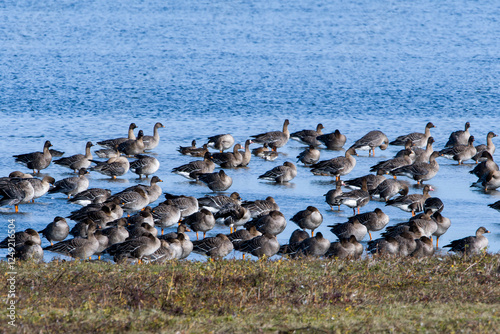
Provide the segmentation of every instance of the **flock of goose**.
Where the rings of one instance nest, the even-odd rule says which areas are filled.
[[[427,123],[423,133],[416,132],[400,136],[391,142],[382,131],[371,131],[359,139],[340,156],[320,161],[320,144],[331,150],[341,149],[346,144],[346,137],[338,131],[323,135],[321,123],[314,129],[289,133],[289,121],[285,120],[282,129],[251,136],[242,147],[229,133],[213,136],[200,148],[193,139],[191,146],[179,147],[179,154],[201,158],[175,168],[171,171],[195,182],[205,183],[214,194],[199,198],[187,195],[175,195],[163,192],[159,184],[163,181],[155,175],[160,167],[159,161],[147,152],[155,149],[160,142],[158,129],[164,127],[161,123],[155,123],[152,136],[146,136],[141,129],[135,136],[136,124],[130,124],[127,137],[111,139],[97,142],[102,148],[93,152],[103,161],[93,159],[92,142],[87,142],[84,153],[62,158],[63,153],[51,149],[51,142],[46,140],[42,152],[14,155],[15,161],[32,170],[34,176],[18,171],[0,179],[0,206],[13,206],[18,213],[18,206],[34,201],[48,193],[64,193],[69,202],[83,206],[65,218],[58,216],[40,232],[31,228],[15,233],[15,249],[10,249],[18,259],[43,259],[44,250],[82,259],[107,253],[115,261],[161,262],[185,258],[194,252],[217,258],[225,257],[234,250],[260,257],[270,257],[276,254],[292,257],[305,256],[321,256],[343,258],[359,258],[365,250],[360,242],[368,234],[370,239],[366,252],[376,255],[399,256],[431,256],[439,245],[439,239],[451,225],[451,220],[441,215],[444,205],[439,198],[431,197],[432,186],[425,184],[421,193],[409,194],[408,184],[397,178],[403,176],[421,184],[433,178],[439,171],[438,157],[442,157],[462,163],[472,159],[478,164],[469,172],[479,178],[474,186],[489,189],[500,188],[500,170],[492,158],[495,150],[493,131],[488,133],[485,145],[474,146],[474,137],[469,134],[469,121],[463,130],[453,132],[443,150],[433,151],[432,123]],[[324,221],[319,209],[310,205],[288,219],[299,227],[291,235],[288,245],[280,245],[276,237],[287,225],[287,220],[273,197],[252,201],[242,201],[238,193],[222,194],[232,186],[232,179],[224,169],[248,166],[252,156],[272,161],[278,157],[278,149],[286,145],[290,138],[308,146],[296,158],[315,175],[335,177],[336,187],[325,194],[325,201],[334,209],[343,205],[353,209],[353,215],[346,223],[328,225],[339,240],[331,243],[321,232],[313,233]],[[108,189],[92,188],[86,174],[96,172],[114,178],[122,176],[129,171],[146,178],[149,184],[139,184],[113,194]],[[373,165],[367,175],[351,179],[344,178],[356,167],[356,150],[367,150],[373,157],[377,148],[384,150],[390,145],[405,147],[392,158]],[[480,226],[475,235],[456,240],[445,246],[458,253],[471,254],[484,251],[488,247],[487,229]],[[413,214],[409,221],[388,227],[389,218],[380,208],[361,214],[361,209],[373,199]],[[287,161],[262,174],[258,178],[279,183],[289,182],[297,176],[297,167],[293,162]],[[77,175],[57,180],[49,176],[34,177],[52,163],[73,170]],[[229,226],[229,233],[206,237],[217,223]],[[373,240],[370,232],[385,229],[381,238]],[[12,241],[9,237],[0,243],[0,247],[9,248]],[[52,244],[41,249],[41,234]],[[489,206],[500,211],[500,201]],[[189,231],[196,232],[196,240],[190,240]],[[177,228],[176,232],[164,233],[170,227]],[[252,143],[259,144],[259,148],[249,149]],[[66,218],[76,223],[71,229]],[[165,200],[153,206],[163,195]]]

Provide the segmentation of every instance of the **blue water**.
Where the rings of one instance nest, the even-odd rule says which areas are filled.
[[[129,123],[134,122],[149,135],[158,120],[168,127],[160,130],[161,144],[154,152],[162,164],[158,174],[165,182],[161,185],[166,192],[198,196],[209,193],[207,188],[170,173],[172,168],[192,160],[175,151],[179,145],[188,145],[193,138],[202,143],[211,135],[230,132],[240,143],[253,134],[280,129],[285,118],[290,119],[290,130],[312,129],[321,121],[325,134],[338,129],[348,137],[347,147],[371,129],[382,130],[391,140],[401,134],[416,131],[421,132],[428,121],[434,122],[435,149],[442,148],[451,131],[462,129],[466,120],[471,122],[471,133],[483,144],[488,131],[499,132],[500,7],[497,1],[360,1],[346,3],[342,1],[242,1],[236,2],[200,1],[123,1],[117,2],[97,1],[11,1],[0,3],[0,110],[2,117],[0,144],[0,177],[14,170],[29,171],[14,162],[12,155],[40,150],[47,139],[68,155],[83,153],[86,142],[125,136]],[[228,192],[238,191],[244,199],[261,199],[273,194],[287,219],[310,204],[319,207],[326,219],[320,229],[332,241],[337,240],[325,225],[345,221],[352,211],[345,206],[341,212],[330,212],[322,195],[333,187],[328,178],[314,176],[300,165],[298,177],[285,186],[258,181],[257,176],[287,160],[293,160],[303,148],[298,142],[288,142],[275,162],[266,162],[253,157],[248,169],[228,170],[235,182]],[[490,252],[500,251],[499,213],[486,206],[500,199],[500,192],[482,192],[469,187],[476,178],[468,173],[473,165],[458,166],[449,160],[439,159],[441,170],[430,182],[436,189],[433,195],[441,198],[445,205],[444,215],[452,219],[452,226],[441,239],[442,244],[472,234],[482,225],[489,229]],[[57,215],[67,215],[78,206],[67,204],[62,194],[41,197],[38,204],[21,206],[21,214],[14,215],[9,208],[1,208],[0,220],[15,219],[19,230],[31,227],[41,229]],[[90,173],[91,187],[107,187],[115,192],[140,181],[130,171],[117,182],[111,182],[100,174]],[[391,147],[371,159],[362,151],[355,169],[347,178],[364,175],[378,160],[390,158],[399,148]],[[388,206],[384,210],[391,218],[391,224],[406,220],[409,214]],[[52,165],[42,172],[59,180],[70,173],[60,166]],[[290,222],[278,239],[284,244],[296,226]],[[322,160],[344,153],[322,150]],[[371,201],[362,211],[381,207],[381,203]],[[6,228],[0,231],[0,240],[8,234]],[[218,226],[210,234],[227,230]],[[53,254],[45,254],[49,261]]]

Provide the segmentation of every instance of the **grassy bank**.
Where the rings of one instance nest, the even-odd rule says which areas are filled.
[[[155,265],[119,265],[103,262],[53,262],[39,265],[30,263],[18,264],[16,280],[17,316],[15,329],[10,328],[9,332],[135,332],[139,331],[170,332],[263,332],[315,330],[341,332],[471,332],[494,333],[500,331],[500,254],[463,258],[448,256],[426,259],[366,259],[358,261],[299,260],[261,261],[227,260],[215,262],[173,262],[165,266]],[[8,287],[5,278],[1,286],[4,301]],[[2,272],[7,272],[7,263],[1,262]]]

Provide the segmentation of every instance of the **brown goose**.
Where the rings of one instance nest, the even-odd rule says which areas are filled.
[[[139,211],[145,208],[150,203],[149,198],[146,192],[143,188],[139,188],[134,191],[130,191],[122,193],[118,197],[120,200],[120,204],[123,210],[124,211],[130,213]]]
[[[270,257],[276,254],[279,250],[280,246],[278,241],[275,235],[269,234],[263,234],[263,235],[244,241],[235,244],[235,249],[245,253],[250,253],[255,256],[260,258],[265,256],[266,257]]]
[[[171,172],[182,176],[188,179],[196,179],[198,174],[211,173],[215,170],[215,165],[212,160],[212,156],[210,152],[206,152],[203,160],[191,161],[190,163],[182,165],[178,167],[173,168]]]
[[[164,240],[160,240],[160,247],[153,253],[147,256],[142,256],[141,261],[145,263],[150,263],[163,264],[171,260],[178,258],[179,255],[176,254],[176,252],[168,241]],[[180,255],[180,250],[179,253]]]
[[[468,255],[480,253],[482,251],[487,248],[488,244],[488,240],[483,234],[491,232],[484,227],[479,227],[476,232],[475,236],[471,236],[456,240],[453,241],[449,244],[443,247],[449,247],[451,251]]]
[[[494,162],[492,155],[487,151],[483,151],[477,161],[481,160],[481,161],[478,165],[477,164],[473,170],[469,171],[469,173],[474,175],[478,177],[480,179],[486,178],[487,175],[491,172],[498,171],[499,169],[498,165]]]
[[[43,259],[43,251],[42,247],[38,244],[28,239],[24,244],[15,247],[14,252],[14,258],[23,261],[30,261],[41,262]]]
[[[277,166],[261,175],[257,178],[267,180],[274,181],[278,183],[284,183],[290,181],[295,178],[297,174],[297,170],[295,165],[291,162],[286,161],[288,162],[284,162],[282,166]]]
[[[99,247],[99,243],[97,239],[94,234],[96,230],[97,225],[94,223],[90,223],[88,227],[87,233],[87,237],[85,238],[78,237],[60,242],[42,249],[58,253],[76,258],[81,259],[89,258],[96,253]]]
[[[223,168],[231,168],[240,166],[243,161],[243,156],[239,149],[241,149],[241,144],[237,143],[238,144],[235,144],[233,148],[233,152],[221,153],[216,153],[212,154],[212,158],[213,162]]]
[[[410,256],[415,257],[429,257],[433,255],[435,250],[434,249],[433,244],[431,239],[425,236],[423,236],[420,238],[415,240],[416,242],[416,248],[410,255]]]
[[[441,155],[446,158],[452,160],[458,161],[458,164],[461,165],[465,161],[471,159],[475,156],[477,152],[475,147],[473,144],[474,140],[474,136],[470,136],[468,140],[468,145],[457,145],[453,147],[444,149],[440,151]]]
[[[196,146],[196,142],[194,139],[192,142],[192,146],[190,147],[180,147],[178,150],[181,154],[189,156],[198,157],[202,157],[208,152],[208,146],[209,145],[205,144],[201,147],[197,148]]]
[[[206,184],[212,191],[216,192],[220,191],[224,191],[230,188],[233,182],[231,177],[224,172],[224,170],[221,170],[218,172],[201,174],[197,175],[197,179],[202,182]]]
[[[69,226],[65,218],[58,216],[54,218],[53,222],[49,223],[44,229],[38,232],[38,233],[42,234],[53,246],[53,241],[61,241],[65,239],[69,234]]]
[[[449,218],[442,216],[440,212],[435,212],[432,217],[434,221],[435,221],[437,225],[437,229],[436,230],[433,234],[433,236],[436,236],[436,248],[440,247],[438,246],[439,238],[448,230],[451,225],[451,221]]]
[[[426,149],[419,148],[417,147],[413,148],[413,152],[415,152],[415,159],[413,159],[413,163],[425,162],[429,162],[430,157],[434,151],[433,148],[434,139],[433,137],[429,137],[427,142]]]
[[[499,136],[490,131],[491,132],[488,132],[486,140],[487,144],[486,145],[482,144],[481,145],[477,145],[476,148],[477,153],[476,154],[472,159],[476,161],[476,163],[481,160],[481,153],[484,151],[488,151],[492,156],[495,152],[496,148],[492,140],[492,138]]]
[[[176,150],[179,152],[184,155],[191,155],[192,150],[193,150],[197,149],[196,144],[197,144],[196,140],[193,139],[191,143],[191,146],[178,146],[180,147]]]
[[[147,178],[158,170],[160,166],[160,162],[154,157],[146,155],[139,154],[135,155],[136,160],[130,162],[130,170],[136,174],[138,174],[141,179],[143,174]]]
[[[192,214],[198,211],[199,207],[198,199],[192,196],[178,195],[168,194],[170,193],[165,193],[165,197],[168,202],[169,198],[175,206],[176,205],[179,209],[181,213],[181,218],[183,218]]]
[[[302,230],[311,229],[311,236],[314,236],[314,230],[320,226],[323,221],[323,216],[317,208],[313,206],[309,206],[304,210],[302,210],[296,213],[290,220],[299,226]]]
[[[305,165],[312,165],[318,162],[320,158],[320,151],[313,146],[311,144],[310,146],[300,153],[297,157],[298,161],[302,162]]]
[[[217,135],[210,137],[208,137],[208,144],[207,142],[208,147],[212,147],[221,152],[222,153],[223,151],[228,149],[232,147],[235,141],[232,135],[230,134],[219,134],[221,135]]]
[[[361,138],[356,141],[351,147],[352,147],[358,150],[369,150],[369,156],[371,155],[375,156],[375,148],[379,146],[381,150],[386,150],[389,144],[389,141],[387,137],[383,132],[376,130],[369,132]]]
[[[97,188],[90,188],[76,194],[71,198],[68,201],[71,203],[77,204],[82,206],[86,206],[92,204],[97,204],[104,203],[111,195],[111,190],[107,189]]]
[[[249,240],[255,237],[262,235],[262,233],[258,231],[257,230],[255,226],[250,226],[244,229],[241,229],[227,235],[227,236],[231,241],[234,244],[244,241]]]
[[[337,181],[336,182],[336,188],[334,189],[329,190],[325,195],[324,193],[326,203],[331,206],[331,210],[333,210],[333,206],[338,206],[338,210],[340,211],[340,206],[341,204],[339,200],[337,200],[337,197],[341,196],[343,193],[341,187],[343,184],[343,182],[339,180]]]
[[[393,141],[388,144],[403,146],[408,141],[406,140],[411,140],[413,146],[422,147],[424,147],[427,143],[428,138],[431,136],[430,131],[430,129],[436,127],[430,122],[426,124],[425,131],[424,133],[418,133],[416,132],[405,135],[400,136],[398,137]]]
[[[192,214],[188,216],[183,219],[183,224],[184,224],[191,228],[192,231],[196,232],[197,240],[199,240],[198,232],[203,232],[203,239],[206,235],[206,232],[214,228],[215,224],[215,219],[213,215],[209,210],[205,209],[201,209],[201,210]]]
[[[325,127],[320,123],[316,126],[316,130],[303,130],[295,132],[290,134],[290,139],[295,140],[299,142],[310,146],[317,147],[321,144],[317,139],[318,136],[323,135],[322,131],[321,130]]]
[[[381,209],[377,208],[373,211],[360,214],[353,216],[348,219],[348,222],[354,222],[356,219],[360,223],[364,225],[367,229],[371,241],[372,240],[372,236],[370,232],[373,231],[378,231],[383,229],[389,222],[389,217]]]
[[[439,165],[435,159],[442,154],[440,152],[434,151],[431,155],[429,159],[429,163],[422,162],[400,167],[389,172],[396,178],[396,176],[405,176],[414,179],[419,184],[423,183],[423,181],[427,181],[431,179],[438,173],[439,169]]]
[[[133,131],[137,128],[136,124],[132,122],[129,126],[128,133],[128,137],[126,138],[118,138],[101,141],[97,142],[98,145],[109,148],[114,149],[119,145],[124,142],[128,140],[133,140],[137,139]]]
[[[356,164],[356,159],[352,156],[356,154],[355,148],[350,147],[345,153],[344,157],[341,156],[327,160],[321,161],[313,165],[311,171],[314,175],[318,175],[335,176],[337,181],[340,180],[340,176],[346,175],[352,171]]]
[[[263,146],[253,149],[252,149],[251,153],[255,156],[263,158],[265,152],[269,152],[269,148],[267,144],[268,143],[264,143]]]
[[[152,214],[155,225],[159,226],[161,229],[161,233],[163,236],[164,229],[176,225],[180,221],[181,217],[181,211],[178,206],[174,204],[173,200],[168,200],[160,204],[156,207],[152,209]]]
[[[316,236],[304,239],[304,240],[294,244],[285,245],[280,247],[279,254],[289,255],[293,258],[300,256],[311,256],[316,257],[323,256],[329,250],[330,246],[330,241],[323,237],[322,233],[318,232]]]
[[[54,162],[55,164],[63,166],[72,169],[76,174],[81,168],[86,169],[90,167],[92,158],[93,158],[90,148],[94,145],[90,141],[86,143],[85,154],[78,154],[56,160]]]
[[[403,192],[408,193],[408,186],[404,183],[400,181],[393,179],[387,179],[380,184],[372,191],[370,193],[372,199],[387,202],[389,199],[398,194],[403,194]]]
[[[280,211],[279,207],[274,198],[269,195],[265,200],[245,201],[241,205],[245,207],[250,211],[252,218],[256,218],[269,213],[275,210]]]
[[[378,162],[378,163],[370,167],[370,171],[379,174],[389,174],[394,170],[398,168],[412,164],[412,160],[410,156],[413,152],[413,150],[404,150],[402,154],[398,157]]]
[[[88,189],[89,184],[89,180],[85,176],[89,172],[83,168],[79,170],[78,176],[71,177],[65,178],[54,183],[54,187],[47,192],[52,193],[58,193],[58,192],[66,194],[69,200],[70,197]]]
[[[360,207],[362,207],[369,203],[370,199],[370,195],[367,189],[367,183],[365,178],[362,182],[362,188],[358,190],[354,190],[349,192],[345,192],[335,198],[334,201],[337,203],[343,204],[353,209],[353,214],[356,215],[356,208],[359,215],[360,211]]]
[[[16,247],[21,245],[28,241],[31,241],[36,244],[40,245],[41,243],[41,239],[38,232],[33,229],[29,228],[24,231],[22,231],[14,233],[14,238],[9,237],[11,236],[6,237],[3,241],[0,242],[0,248],[11,248],[13,243]]]
[[[465,129],[463,130],[455,131],[451,133],[447,142],[445,145],[445,148],[449,148],[453,147],[457,145],[467,145],[470,135],[469,129],[470,127],[470,123],[466,121],[465,125]]]
[[[131,139],[126,141],[122,143],[117,146],[118,151],[128,156],[133,156],[138,154],[142,154],[144,152],[145,146],[143,139],[144,138],[144,134],[142,130],[140,130],[136,139]]]
[[[33,200],[35,192],[33,187],[31,183],[26,179],[12,179],[12,180],[1,184],[0,189],[0,206],[9,206],[13,205],[16,213],[19,212],[18,204],[24,204],[28,203]]]
[[[364,249],[362,245],[358,242],[354,236],[350,236],[349,238],[340,238],[338,242],[331,243],[330,247],[324,256],[331,258],[336,258],[341,259],[348,258],[359,259],[362,254]]]
[[[51,141],[46,141],[43,148],[43,152],[36,152],[18,155],[14,155],[16,162],[24,165],[28,168],[33,170],[33,174],[40,173],[41,170],[47,168],[52,160],[52,156],[48,148],[52,146]]]
[[[125,157],[118,157],[114,158],[111,158],[104,162],[92,161],[97,164],[89,169],[92,171],[96,171],[104,175],[111,176],[114,180],[118,176],[122,176],[129,170],[130,166],[128,159]]]
[[[361,189],[362,187],[363,179],[366,179],[367,188],[369,192],[373,191],[376,187],[384,181],[387,179],[382,175],[382,172],[377,172],[377,175],[369,174],[359,177],[344,181],[344,185],[349,188],[354,190]]]
[[[201,240],[193,241],[193,252],[194,252],[206,255],[212,258],[222,258],[229,254],[234,248],[233,244],[229,238],[225,235],[220,233],[213,237],[205,238]]]
[[[249,210],[239,204],[235,203],[227,203],[218,211],[214,214],[216,221],[230,227],[230,231],[231,233],[235,230],[240,226],[242,226],[251,219],[251,214]]]
[[[214,213],[218,212],[221,209],[231,202],[231,204],[240,205],[241,203],[241,198],[238,192],[234,192],[227,196],[222,194],[213,196],[207,195],[203,196],[205,197],[198,198],[198,203],[200,207],[205,208],[209,210]]]
[[[139,184],[129,187],[114,195],[111,198],[117,197],[118,196],[122,193],[130,191],[136,191],[140,189],[144,190],[148,196],[149,200],[149,204],[150,204],[156,201],[162,194],[162,189],[159,185],[158,183],[163,182],[158,176],[153,176],[150,181],[150,185]]]
[[[279,211],[274,210],[269,213],[253,219],[244,224],[245,228],[252,226],[255,226],[258,231],[264,234],[278,235],[279,233],[283,232],[286,227],[287,223],[285,216]]]
[[[368,232],[367,227],[359,222],[358,220],[354,218],[349,221],[344,223],[340,223],[332,225],[328,225],[326,226],[331,227],[330,231],[338,237],[341,238],[348,238],[352,235],[354,235],[357,241],[361,241],[365,237]]]
[[[386,206],[390,205],[398,208],[404,211],[408,212],[412,212],[412,216],[414,216],[415,212],[419,212],[423,210],[423,206],[427,198],[431,197],[428,192],[435,190],[431,186],[425,185],[423,189],[423,194],[412,194],[408,195],[406,191],[400,196],[386,202]]]
[[[375,255],[382,256],[397,256],[399,253],[399,242],[394,237],[388,236],[388,237],[372,240],[368,242],[367,252]]]
[[[141,258],[152,254],[160,248],[161,244],[160,240],[152,234],[148,233],[144,235],[137,238],[127,240],[121,243],[115,244],[102,251],[113,256],[115,262],[119,262],[123,261],[127,259],[137,259],[140,264],[142,262]]]
[[[154,124],[153,131],[153,136],[151,136],[145,135],[143,138],[144,150],[151,150],[157,147],[159,143],[160,139],[158,131],[159,128],[165,128],[165,127],[162,123],[158,122]]]
[[[251,140],[246,140],[245,142],[244,151],[240,152],[242,156],[242,161],[239,166],[240,167],[245,167],[249,164],[252,155],[249,147],[252,142]]]
[[[345,145],[346,141],[346,137],[345,135],[340,133],[341,132],[337,129],[336,128],[335,132],[318,136],[317,137],[316,139],[321,142],[330,150],[341,150],[344,145]]]
[[[42,180],[35,178],[26,178],[27,181],[30,182],[34,190],[34,193],[32,201],[33,202],[38,198],[42,197],[44,195],[50,190],[52,184],[53,186],[56,180],[52,177],[48,176],[44,176]]]
[[[107,236],[109,246],[119,243],[124,242],[130,235],[128,231],[125,227],[128,223],[127,224],[127,219],[123,218],[120,218],[117,222],[117,226],[108,227],[100,231],[103,235]]]
[[[290,137],[290,133],[288,129],[289,121],[290,120],[286,119],[283,125],[283,131],[273,131],[251,136],[253,137],[252,141],[256,143],[262,144],[267,143],[270,148],[275,151],[279,148],[284,146],[288,141]]]

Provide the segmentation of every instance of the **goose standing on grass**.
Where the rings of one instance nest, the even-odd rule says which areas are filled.
[[[233,146],[233,152],[217,153],[212,153],[212,158],[213,162],[223,168],[232,168],[240,166],[243,161],[243,156],[239,149],[241,149],[241,144],[238,143]]]
[[[94,145],[90,141],[86,143],[85,154],[78,154],[56,160],[54,162],[55,164],[63,166],[72,169],[76,174],[81,168],[86,169],[90,167],[92,158],[93,158],[90,148]]]
[[[352,147],[358,150],[369,150],[369,155],[375,157],[375,148],[378,147],[382,150],[386,150],[389,144],[389,140],[383,132],[376,130],[369,132],[361,138],[356,141],[351,147]]]
[[[322,195],[325,196],[325,201],[330,207],[333,212],[333,206],[338,206],[338,211],[340,211],[340,207],[341,203],[340,202],[337,198],[343,194],[341,187],[343,184],[343,182],[339,180],[337,181],[336,182],[336,187],[337,188],[329,190],[326,194]]]
[[[481,160],[481,154],[483,151],[487,151],[493,156],[494,153],[496,148],[492,140],[492,138],[499,136],[490,131],[491,132],[488,132],[486,140],[487,144],[485,145],[486,144],[477,145],[476,148],[477,153],[476,154],[472,159],[476,161],[476,163]]]
[[[399,146],[403,146],[408,141],[406,140],[411,140],[413,146],[420,147],[424,147],[427,143],[428,138],[431,136],[430,129],[436,127],[430,122],[426,124],[424,133],[420,133],[416,132],[405,135],[400,136],[398,137],[393,141],[388,144]]]
[[[230,134],[219,134],[221,135],[217,135],[210,137],[208,137],[208,144],[207,142],[208,147],[211,147],[217,150],[222,153],[223,151],[228,149],[232,147],[235,141],[233,136]]]
[[[458,253],[462,253],[466,255],[477,254],[487,248],[488,244],[488,240],[483,234],[491,232],[484,227],[479,227],[476,232],[475,236],[471,236],[456,240],[453,241],[449,244],[443,247],[449,247],[451,251]]]
[[[137,128],[137,126],[134,122],[129,125],[128,131],[128,135],[127,139],[122,137],[113,139],[105,140],[97,142],[98,145],[109,148],[114,149],[119,145],[124,142],[128,140],[134,140],[137,138],[136,137],[133,130]]]
[[[387,202],[391,198],[398,194],[403,194],[403,192],[408,193],[408,186],[404,183],[398,180],[392,179],[387,179],[380,184],[372,191],[370,193],[372,199]]]
[[[52,146],[51,141],[46,141],[44,144],[43,151],[17,155],[14,155],[15,159],[15,162],[25,165],[29,169],[33,170],[33,174],[38,174],[42,170],[48,167],[52,160],[52,156],[48,148]]]
[[[267,144],[273,151],[277,151],[277,148],[283,147],[288,141],[290,137],[290,133],[288,129],[289,124],[289,120],[287,118],[284,122],[282,131],[273,131],[251,136],[253,138],[255,138],[251,140],[256,143],[261,144],[267,143]]]
[[[53,241],[61,241],[65,239],[69,234],[69,226],[65,218],[58,216],[54,218],[53,222],[49,223],[44,229],[38,232],[44,236],[53,246]]]
[[[435,190],[429,185],[425,185],[423,189],[423,194],[412,194],[408,195],[406,191],[400,196],[386,202],[386,206],[394,206],[402,210],[407,212],[411,212],[413,217],[415,214],[415,212],[423,211],[423,206],[427,198],[431,197],[428,192]]]
[[[348,238],[340,238],[338,242],[332,242],[329,249],[325,254],[325,257],[342,259],[346,258],[359,259],[364,251],[364,248],[361,243],[359,243],[353,235]]]
[[[352,156],[357,154],[354,148],[350,147],[345,153],[345,155],[343,158],[342,156],[326,160],[321,161],[311,166],[312,167],[311,172],[315,175],[319,175],[332,176],[336,177],[336,181],[340,180],[340,176],[346,175],[352,171],[356,164],[356,159]]]
[[[130,162],[130,170],[136,174],[138,174],[141,179],[143,174],[147,179],[151,175],[155,173],[159,169],[160,165],[159,161],[154,157],[146,155],[139,154],[135,155],[136,160]]]
[[[295,132],[290,134],[290,139],[295,140],[306,145],[317,147],[321,145],[321,143],[317,139],[318,136],[323,135],[323,134],[321,130],[325,127],[320,123],[316,126],[316,130],[303,130]]]
[[[206,184],[211,190],[215,192],[224,191],[230,188],[233,182],[231,177],[224,172],[224,170],[220,170],[219,172],[210,173],[206,173],[197,175],[197,179],[202,182]]]
[[[18,204],[24,204],[28,203],[33,200],[35,192],[33,187],[31,183],[26,179],[19,180],[13,180],[9,182],[3,183],[0,187],[0,206],[9,206],[13,205],[17,214],[19,211]]]
[[[37,244],[30,240],[27,240],[24,244],[15,247],[14,252],[14,258],[23,261],[30,261],[41,262],[43,259],[43,250],[41,245]]]
[[[94,222],[89,224],[87,232],[87,237],[85,238],[78,237],[71,239],[59,242],[53,245],[43,248],[45,250],[58,253],[75,258],[80,259],[84,259],[89,258],[96,253],[99,247],[99,243],[97,239],[94,234],[96,230],[97,226]]]
[[[455,131],[451,133],[447,142],[445,145],[445,148],[449,148],[453,147],[457,145],[467,145],[470,135],[469,129],[470,127],[470,123],[466,121],[465,125],[465,129],[461,130]]]
[[[356,218],[354,218],[347,222],[343,223],[339,223],[332,225],[326,225],[332,228],[329,230],[339,238],[349,238],[352,234],[356,239],[357,241],[361,241],[365,237],[368,232],[367,227],[359,222]]]
[[[470,136],[468,140],[468,145],[457,145],[453,147],[444,149],[440,151],[442,156],[450,160],[458,161],[458,164],[461,165],[465,161],[471,159],[475,156],[477,152],[475,147],[473,144],[474,140],[474,136]]]
[[[290,181],[295,178],[297,174],[297,170],[295,165],[291,162],[286,161],[288,162],[284,162],[282,166],[277,166],[261,175],[257,178],[278,182],[276,183],[284,183]]]
[[[34,194],[32,200],[33,204],[35,200],[35,199],[39,198],[46,194],[50,189],[52,184],[53,186],[56,180],[52,177],[48,176],[44,176],[42,180],[35,178],[27,178],[26,180],[31,183],[32,186],[34,190]]]
[[[213,237],[205,238],[201,240],[193,241],[193,252],[206,255],[212,258],[220,259],[224,257],[230,253],[234,248],[233,244],[229,238],[225,234],[220,233]]]
[[[188,216],[183,219],[183,224],[191,228],[192,231],[196,232],[197,241],[199,238],[198,232],[203,232],[203,238],[205,238],[207,232],[211,230],[215,227],[215,219],[213,215],[210,211],[205,209],[201,209],[201,210],[192,214]]]
[[[417,184],[421,184],[425,181],[432,179],[439,171],[439,165],[435,159],[441,155],[441,153],[436,151],[431,154],[428,163],[422,162],[416,163],[409,165],[403,166],[395,169],[390,172],[395,178],[398,176],[405,176],[414,180],[417,181]]]
[[[320,158],[320,151],[313,146],[311,144],[310,146],[300,153],[297,157],[300,162],[304,163],[304,165],[309,166],[307,165],[312,165],[318,162]]]
[[[158,146],[160,139],[160,137],[158,131],[159,128],[165,128],[165,127],[162,123],[158,122],[154,124],[153,131],[153,136],[150,136],[146,135],[143,137],[144,149],[145,150],[152,150]]]
[[[210,152],[206,152],[203,160],[190,161],[192,162],[173,168],[171,172],[182,176],[188,179],[195,180],[198,174],[212,173],[215,168],[215,164],[212,160],[212,156]]]
[[[346,137],[345,135],[340,133],[340,132],[337,128],[333,133],[321,135],[317,136],[317,140],[321,142],[325,145],[327,149],[332,150],[341,150],[344,145],[345,145],[346,141]]]
[[[132,156],[143,153],[145,147],[143,139],[144,138],[144,134],[142,130],[141,129],[138,133],[137,138],[128,140],[118,145],[117,149],[119,151],[127,156]]]
[[[311,236],[314,236],[314,230],[320,226],[323,221],[323,216],[317,208],[313,206],[309,206],[304,210],[302,210],[296,213],[290,220],[296,224],[302,229],[304,230],[308,229],[311,230]]]
[[[377,208],[373,211],[360,214],[348,218],[348,222],[354,222],[356,219],[360,223],[364,225],[367,229],[370,239],[372,239],[371,231],[377,231],[381,230],[386,227],[389,222],[389,216],[383,212],[380,208]]]
[[[54,183],[54,188],[49,190],[49,193],[56,193],[58,192],[66,194],[68,198],[81,192],[88,189],[89,184],[89,180],[85,176],[89,172],[83,168],[79,170],[78,176],[65,178]]]
[[[111,189],[94,188],[90,188],[74,195],[74,197],[67,200],[71,203],[77,204],[82,206],[86,206],[92,204],[97,204],[104,203],[111,195]]]
[[[128,172],[130,166],[128,158],[119,156],[121,157],[111,158],[104,162],[92,161],[97,164],[89,169],[92,171],[96,171],[104,175],[110,176],[115,180],[117,176],[121,176]]]
[[[249,253],[259,258],[266,257],[270,257],[278,253],[280,246],[278,241],[275,235],[269,234],[264,234],[248,240],[243,241],[234,245],[236,250],[241,251],[239,252]]]
[[[139,264],[142,262],[142,258],[150,255],[160,248],[161,244],[160,240],[152,234],[146,232],[146,234],[137,238],[127,240],[121,243],[115,244],[109,247],[102,252],[109,254],[113,256],[115,262],[120,262],[129,259],[137,259]]]
[[[367,189],[367,183],[365,178],[362,184],[362,188],[358,190],[354,190],[349,192],[345,192],[340,195],[333,200],[338,203],[343,204],[353,209],[353,214],[356,215],[356,208],[359,215],[360,211],[360,207],[366,206],[370,200],[370,195]]]

